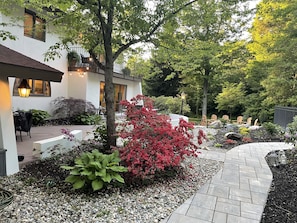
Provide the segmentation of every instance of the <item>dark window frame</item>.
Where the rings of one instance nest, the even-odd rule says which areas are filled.
[[[27,79],[28,82],[31,88],[30,95],[28,96],[39,97],[51,97],[51,86],[50,81],[35,80],[33,79]],[[20,78],[15,78],[13,90],[13,96],[19,96],[18,89],[18,87],[22,79]],[[43,89],[42,87],[43,91],[42,93],[34,93],[35,91],[35,81],[42,81]],[[48,93],[46,93],[46,85],[47,85],[49,89],[48,88]],[[30,81],[32,80],[32,82]]]
[[[32,17],[32,25],[31,30],[30,32],[26,32],[26,25],[24,20],[24,35],[31,38],[45,42],[46,38],[46,21],[43,19],[37,16],[35,12],[31,11],[32,10],[25,9],[24,18],[26,15],[27,14]],[[36,25],[38,21],[41,22],[42,22],[41,25],[42,28],[41,31],[38,31],[37,29],[37,25]],[[38,35],[42,34],[41,35],[41,36]]]

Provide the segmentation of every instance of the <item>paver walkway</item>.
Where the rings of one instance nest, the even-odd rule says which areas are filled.
[[[270,151],[293,148],[289,145],[284,143],[251,143],[238,146],[225,153],[210,151],[202,151],[201,157],[203,158],[224,161],[223,168],[210,180],[204,185],[190,198],[170,215],[163,223],[207,223],[211,222],[218,223],[259,223],[265,206],[272,179],[272,174],[264,158]]]

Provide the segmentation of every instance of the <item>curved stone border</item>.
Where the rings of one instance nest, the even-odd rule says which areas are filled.
[[[274,150],[283,150],[292,148],[291,145],[283,143],[251,143],[238,146],[225,153],[221,153],[212,151],[202,151],[201,158],[217,159],[224,162],[223,169],[218,172],[213,178],[200,188],[198,192],[190,198],[170,215],[164,222],[171,223],[198,223],[210,223],[208,222],[225,223],[243,222],[254,223],[259,223],[266,203],[272,180],[272,174],[268,165],[266,162],[265,157],[268,153]]]

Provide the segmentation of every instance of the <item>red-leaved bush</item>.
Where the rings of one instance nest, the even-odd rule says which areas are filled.
[[[128,170],[134,177],[147,178],[153,177],[155,173],[166,170],[167,168],[180,166],[181,162],[185,157],[187,155],[197,156],[199,152],[197,152],[198,146],[193,143],[193,132],[189,130],[194,128],[193,124],[180,119],[179,126],[173,128],[171,124],[168,116],[159,114],[154,110],[152,100],[142,95],[138,95],[130,101],[122,101],[121,104],[126,108],[127,122],[122,123],[120,129],[119,136],[125,140],[124,147],[120,149],[120,153],[121,159],[128,168]],[[199,143],[202,142],[202,138],[206,136],[203,131],[199,131]],[[142,101],[144,102],[144,106],[136,106]]]

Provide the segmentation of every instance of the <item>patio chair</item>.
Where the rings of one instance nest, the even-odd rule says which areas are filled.
[[[230,120],[229,115],[224,115],[223,114],[222,119],[228,121],[226,122],[230,122]]]
[[[237,119],[236,123],[239,125],[243,124],[243,116],[238,116]]]
[[[252,121],[252,117],[248,117],[250,118],[247,118],[247,120],[245,124],[247,127],[251,126]]]
[[[21,140],[22,142],[22,132],[26,132],[28,136],[30,136],[31,139],[31,134],[30,132],[33,120],[32,114],[31,112],[27,112],[19,111],[14,114],[14,117],[15,133],[18,131],[19,131]]]

